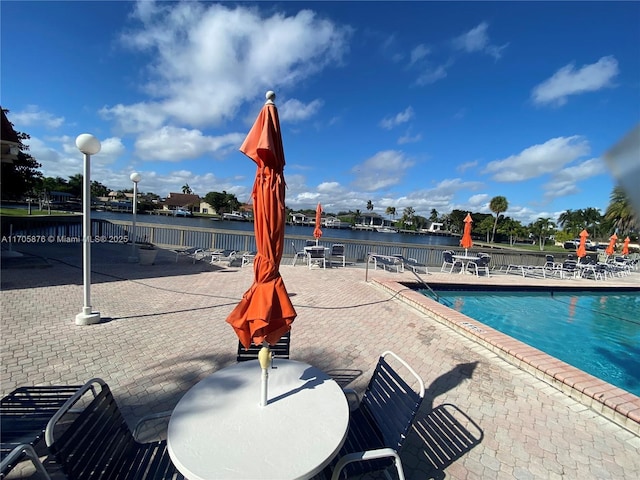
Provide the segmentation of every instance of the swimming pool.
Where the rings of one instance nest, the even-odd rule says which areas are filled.
[[[640,292],[568,292],[478,291],[442,290],[436,289],[442,303],[482,323],[538,349],[575,367],[640,397]]]

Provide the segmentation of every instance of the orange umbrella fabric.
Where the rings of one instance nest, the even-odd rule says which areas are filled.
[[[615,245],[618,238],[616,234],[615,233],[610,237],[609,241],[610,240],[609,244],[605,250],[606,255],[613,255],[613,254],[615,250]]]
[[[585,229],[579,234],[580,238],[580,242],[576,252],[577,257],[581,258],[586,256],[586,240],[589,235],[588,231]]]
[[[240,149],[246,155],[256,163],[257,169],[252,195],[254,210],[254,226],[257,254],[254,260],[254,281],[241,300],[226,320],[234,329],[242,345],[248,350],[252,342],[257,346],[266,342],[273,345],[288,331],[297,314],[289,298],[284,282],[279,273],[279,267],[284,248],[285,212],[285,182],[283,173],[285,162],[278,113],[273,100],[276,95],[272,92],[267,92],[267,100]]]
[[[628,255],[629,253],[629,248],[630,238],[627,236],[624,240],[622,251],[622,255]]]
[[[321,237],[323,232],[322,231],[320,227],[321,225],[321,220],[322,208],[320,203],[318,203],[316,210],[315,223],[315,227],[313,233],[314,238],[316,239],[316,243],[317,243],[319,238]]]
[[[463,235],[460,242],[461,247],[465,248],[465,255],[467,250],[473,246],[473,242],[471,236],[472,223],[473,221],[469,212],[464,220],[464,228]]]

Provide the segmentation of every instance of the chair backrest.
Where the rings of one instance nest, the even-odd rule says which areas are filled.
[[[553,263],[554,261],[554,256],[549,254],[548,254],[546,255],[545,256],[546,262]]]
[[[99,379],[94,379],[88,384],[93,386],[81,390],[68,401],[63,406],[50,421],[45,435],[48,446],[69,479],[111,478],[119,478],[119,471],[123,464],[135,462],[130,457],[136,446],[135,440],[107,384]],[[100,385],[100,391],[95,393],[95,396],[70,423],[65,423],[58,436],[56,429],[57,424],[82,397],[82,394]]]
[[[275,345],[270,346],[271,353],[274,358],[289,359],[290,351],[290,341],[291,331],[287,331],[278,341]],[[238,341],[237,354],[237,361],[239,362],[257,359],[261,346],[251,345],[246,351],[242,344]]]
[[[449,263],[453,263],[454,258],[453,260],[452,252],[450,251],[443,251],[443,257],[445,262]]]
[[[331,255],[334,256],[340,256],[344,255],[345,249],[345,248],[344,244],[333,244],[331,248]]]
[[[490,256],[485,254],[480,256],[478,261],[475,263],[480,267],[488,267],[488,266],[490,262],[491,258]]]
[[[325,254],[325,252],[324,247],[314,247],[308,249],[309,256],[313,259],[324,258]]]
[[[380,357],[360,405],[366,415],[370,415],[374,420],[384,440],[385,446],[399,451],[424,397],[424,383],[414,370],[405,362],[392,352],[384,352]],[[390,366],[385,357],[392,355],[399,362],[417,379],[418,387],[415,391],[404,378]]]
[[[308,247],[312,246],[316,246],[316,241],[314,240],[306,240],[306,245],[304,245]]]

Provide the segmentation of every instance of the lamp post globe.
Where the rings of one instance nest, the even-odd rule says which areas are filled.
[[[101,149],[101,144],[99,140],[94,136],[90,134],[85,133],[80,135],[76,138],[76,146],[83,154],[90,155],[94,155],[98,153]]]
[[[140,182],[142,177],[140,173],[136,172],[132,172],[130,176],[130,180],[135,183],[136,183]]]
[[[76,138],[76,146],[79,151],[83,153],[84,160],[83,165],[83,253],[83,307],[81,312],[76,315],[75,322],[78,325],[88,325],[100,322],[100,313],[92,310],[90,299],[91,271],[91,242],[92,238],[90,213],[91,201],[91,196],[90,187],[91,183],[90,174],[90,156],[96,154],[100,151],[101,147],[100,141],[94,136],[90,134],[85,133],[80,135]]]

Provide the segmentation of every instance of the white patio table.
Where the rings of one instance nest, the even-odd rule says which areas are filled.
[[[468,269],[467,268],[470,261],[474,262],[480,259],[481,258],[477,256],[467,255],[463,255],[455,254],[451,256],[457,260],[461,260],[462,264],[462,267],[459,273],[461,274],[468,273]]]
[[[173,462],[179,471],[191,480],[220,479],[308,479],[319,473],[338,452],[345,440],[349,421],[349,410],[346,398],[340,386],[324,372],[310,365],[293,360],[275,359],[268,378],[268,404],[260,407],[261,385],[261,369],[257,360],[238,363],[218,371],[201,381],[189,390],[179,402],[172,413],[168,428],[168,451]]]

